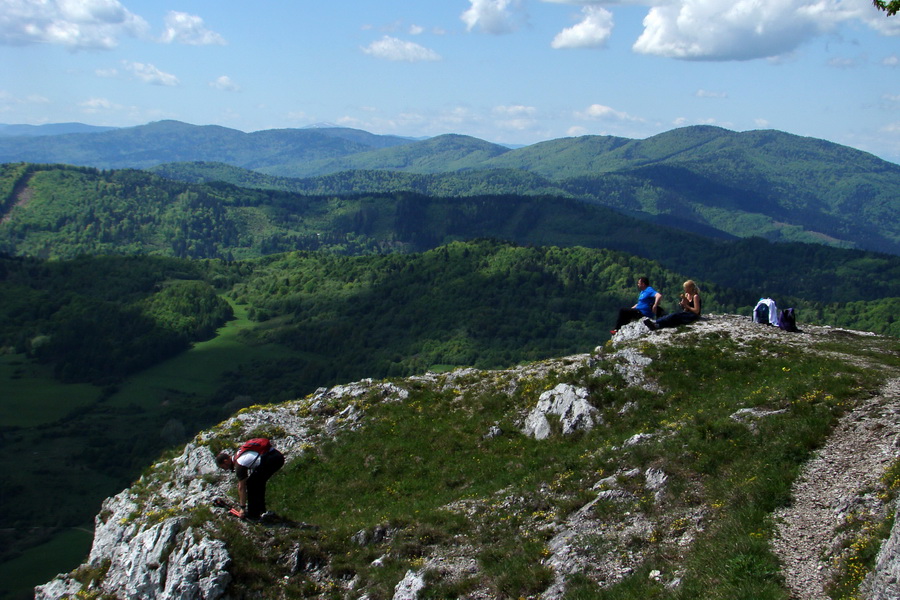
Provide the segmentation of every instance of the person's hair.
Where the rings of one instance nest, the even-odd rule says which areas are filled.
[[[219,468],[226,468],[226,460],[231,461],[233,456],[227,451],[222,451],[216,456],[215,461]]]
[[[684,282],[683,287],[690,293],[697,295],[701,292],[698,287],[693,280],[688,280]]]
[[[650,284],[648,277],[642,276],[638,278],[638,283],[642,283],[645,285],[649,286]]]

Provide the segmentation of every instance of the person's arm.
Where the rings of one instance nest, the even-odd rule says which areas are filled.
[[[658,292],[657,292],[654,297],[654,303],[652,307],[652,314],[657,316],[658,312],[658,308],[662,298],[662,294]]]
[[[246,515],[248,500],[247,482],[248,482],[249,473],[247,468],[241,465],[235,465],[235,473],[238,478],[237,488],[239,504],[240,504],[241,512],[240,517],[242,518]]]

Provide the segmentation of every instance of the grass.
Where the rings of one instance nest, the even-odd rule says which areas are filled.
[[[626,511],[639,511],[657,523],[655,531],[618,545],[606,538],[592,541],[598,553],[623,552],[642,557],[633,575],[599,587],[589,573],[572,578],[566,598],[725,598],[789,599],[769,544],[773,531],[771,512],[789,501],[791,484],[811,452],[823,442],[838,417],[875,388],[883,374],[847,365],[844,361],[767,342],[739,343],[725,335],[705,339],[684,333],[682,345],[670,348],[644,347],[655,359],[649,371],[665,391],[663,395],[625,387],[621,376],[595,375],[588,367],[568,376],[521,382],[514,394],[501,393],[507,383],[495,374],[483,373],[448,390],[426,385],[413,386],[407,402],[377,404],[366,398],[358,401],[367,414],[365,427],[313,448],[288,464],[270,483],[270,507],[286,516],[322,527],[302,540],[307,554],[328,557],[332,570],[356,581],[373,600],[391,597],[392,587],[408,569],[421,569],[440,546],[469,545],[480,563],[479,574],[457,580],[437,571],[427,572],[423,598],[450,598],[480,586],[498,598],[532,598],[549,585],[553,576],[544,563],[554,528],[593,497],[590,489],[601,477],[634,469],[660,468],[669,476],[665,506],[658,505],[643,489],[643,478],[617,478],[636,499],[629,504],[599,503],[593,510],[614,528]],[[528,411],[541,393],[562,379],[591,389],[591,401],[605,416],[605,425],[585,433],[538,442],[518,434],[514,416]],[[689,552],[676,549],[671,540],[685,529],[683,515],[699,509],[707,516]],[[297,589],[312,586],[315,578],[270,566],[253,575],[273,584],[286,577]],[[385,540],[362,546],[350,540],[358,531],[390,531]],[[750,407],[771,412],[747,425],[731,417],[737,410]],[[626,449],[621,443],[637,433],[653,433],[652,441]],[[490,439],[483,434],[498,424],[504,434]],[[883,357],[885,367],[893,367],[896,349]],[[676,573],[680,573],[680,587],[665,587]],[[378,556],[388,557],[381,568],[370,565]],[[632,402],[639,408],[622,411]]]
[[[93,536],[91,530],[86,528],[68,528],[45,542],[11,560],[0,564],[0,598],[12,600],[33,597],[34,582],[45,583],[61,571],[58,565],[69,565],[73,567],[84,561],[88,553]]]
[[[207,341],[197,343],[186,352],[128,378],[110,399],[111,406],[137,406],[146,410],[152,410],[169,403],[182,401],[186,398],[194,398],[208,396],[216,390],[221,381],[222,373],[254,360],[266,361],[283,357],[291,351],[276,344],[248,345],[241,340],[242,333],[253,328],[255,324],[247,317],[247,307],[230,301],[236,318],[221,328],[215,337]]]
[[[101,397],[101,390],[88,384],[63,384],[53,378],[51,368],[28,361],[22,355],[0,355],[0,380],[3,391],[3,399],[0,403],[0,422],[5,427],[35,427],[61,419],[72,412],[82,410],[96,402]]]
[[[11,578],[10,586],[29,587],[45,582],[49,577],[30,569],[6,569],[7,561],[44,562],[51,575],[71,569],[84,557],[71,558],[59,553],[47,553],[43,550],[48,530],[56,531],[63,540],[69,535],[62,527],[87,522],[99,511],[101,501],[129,484],[160,451],[161,445],[181,443],[191,425],[206,426],[223,416],[218,409],[204,406],[224,371],[248,360],[284,357],[285,349],[271,345],[248,346],[241,341],[241,332],[252,326],[244,307],[233,305],[237,318],[220,329],[216,338],[202,343],[172,359],[129,378],[116,388],[103,389],[85,384],[63,384],[53,379],[48,369],[14,356],[0,356],[0,385],[4,391],[0,410],[8,444],[27,453],[29,468],[9,470],[0,498],[7,509],[0,523],[0,569]]]

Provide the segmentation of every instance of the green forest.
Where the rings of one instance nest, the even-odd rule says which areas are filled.
[[[144,171],[17,163],[0,166],[0,383],[9,391],[1,407],[0,450],[34,449],[31,470],[13,473],[0,492],[0,565],[66,528],[88,525],[103,498],[127,486],[154,457],[245,406],[294,399],[325,386],[371,377],[378,379],[460,367],[500,368],[548,357],[588,352],[608,339],[618,308],[634,304],[637,277],[645,274],[664,296],[664,308],[674,310],[682,282],[691,277],[701,286],[706,311],[748,315],[759,297],[774,297],[781,307],[795,307],[799,323],[827,324],[900,336],[900,256],[812,243],[777,243],[757,237],[739,238],[663,226],[548,188],[546,193],[498,193],[518,181],[528,188],[521,172],[510,170],[444,176],[445,189],[423,179],[421,188],[387,191],[401,179],[421,176],[374,171],[330,175],[334,181],[360,183],[358,192],[293,189],[298,181],[255,177],[249,182],[179,181]],[[453,194],[454,186],[480,178],[484,185],[464,195]],[[616,198],[614,178],[603,180],[604,194]],[[378,180],[386,189],[370,191]]]
[[[456,242],[420,253],[394,253],[351,256],[326,252],[293,252],[244,261],[194,260],[149,256],[86,256],[64,261],[17,257],[0,257],[0,347],[51,366],[60,381],[104,384],[143,369],[186,350],[194,342],[209,338],[233,316],[232,305],[244,306],[258,327],[245,333],[246,343],[278,343],[305,354],[303,369],[311,381],[412,374],[439,364],[493,367],[589,349],[605,338],[618,307],[633,304],[634,280],[640,274],[648,275],[673,309],[681,281],[692,276],[702,285],[707,311],[748,313],[758,298],[767,265],[754,266],[745,253],[736,253],[747,265],[738,281],[746,286],[722,286],[715,280],[674,271],[656,262],[621,252],[580,247],[526,246],[488,239],[470,242]],[[774,295],[782,306],[794,306],[803,320],[900,335],[894,320],[898,298],[897,258],[864,255],[830,270],[797,272],[792,294]],[[840,279],[866,281],[868,285],[828,288],[826,283]]]
[[[101,132],[0,139],[0,163],[58,163],[107,169],[151,169],[168,178],[200,183],[225,181],[243,187],[317,195],[386,194],[412,192],[433,197],[494,196],[514,195],[570,198],[623,211],[660,224],[721,238],[758,236],[774,241],[795,241],[900,253],[897,216],[900,167],[870,154],[822,140],[771,130],[736,132],[713,126],[686,126],[643,139],[591,135],[550,140],[519,148],[510,148],[468,136],[449,134],[419,141],[340,127],[296,130],[284,129],[245,133],[221,127],[195,126],[175,121],[162,121],[141,126]]]
[[[371,377],[377,379],[466,366],[495,369],[542,358],[590,351],[607,340],[617,309],[634,303],[636,275],[646,275],[665,296],[664,306],[670,310],[686,276],[649,260],[617,251],[579,247],[523,246],[496,240],[454,242],[425,252],[359,255],[298,251],[242,261],[196,260],[156,256],[84,256],[70,260],[0,257],[0,374],[11,394],[2,407],[1,449],[34,448],[29,469],[12,472],[0,493],[0,539],[6,542],[0,565],[61,531],[88,523],[104,498],[127,486],[154,457],[241,408],[302,397],[320,387]],[[897,298],[826,303],[796,296],[778,296],[779,305],[796,307],[801,324],[816,322],[900,334],[893,317],[900,305]],[[707,312],[734,312],[749,315],[758,294],[698,278]],[[866,291],[849,289],[847,295],[858,297]],[[230,330],[230,347],[221,341]],[[838,278],[834,271],[819,278]]]
[[[560,196],[510,195],[433,196],[412,192],[309,195],[292,192],[244,188],[224,183],[188,184],[133,170],[102,171],[86,168],[17,164],[0,167],[0,208],[10,216],[0,223],[0,253],[61,260],[86,255],[153,255],[195,259],[245,260],[290,251],[321,251],[344,255],[422,252],[454,241],[490,238],[526,245],[600,248],[619,251],[659,262],[665,268],[726,287],[747,290],[760,295],[789,295],[825,303],[900,297],[900,272],[896,255],[842,249],[819,244],[795,243],[774,244],[760,238],[722,239],[653,224],[598,205]]]

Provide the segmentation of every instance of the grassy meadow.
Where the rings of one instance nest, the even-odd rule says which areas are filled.
[[[533,598],[548,586],[553,576],[543,562],[551,553],[547,545],[559,526],[597,494],[591,491],[599,480],[612,476],[630,499],[624,502],[601,501],[589,509],[612,530],[621,529],[631,514],[641,514],[656,524],[650,533],[636,533],[620,547],[601,535],[592,542],[595,554],[644,556],[642,566],[629,576],[601,589],[586,573],[572,578],[565,598],[581,600],[707,599],[790,600],[779,574],[779,564],[769,545],[774,534],[773,511],[789,502],[791,485],[811,453],[823,443],[837,419],[859,399],[876,392],[887,373],[900,373],[900,345],[885,338],[870,346],[870,365],[854,366],[839,355],[803,350],[766,340],[745,343],[724,335],[698,336],[686,329],[675,346],[641,347],[654,361],[648,372],[666,393],[662,394],[626,386],[620,375],[601,375],[589,368],[563,375],[556,373],[518,385],[512,394],[503,375],[480,371],[450,388],[400,381],[411,393],[403,403],[372,403],[361,397],[357,406],[367,412],[366,426],[303,452],[270,482],[270,508],[283,516],[320,526],[321,530],[248,530],[226,519],[217,525],[233,551],[237,593],[257,594],[278,587],[289,597],[342,598],[341,591],[318,580],[314,572],[289,572],[267,548],[299,547],[301,555],[314,564],[327,564],[334,577],[359,579],[355,590],[375,600],[390,599],[394,584],[409,570],[426,568],[428,556],[461,546],[476,557],[481,569],[469,579],[449,578],[440,569],[426,570],[427,587],[419,597],[450,599],[486,586],[496,598]],[[604,425],[573,436],[556,435],[539,442],[519,434],[512,416],[534,404],[539,394],[562,381],[590,389],[590,403],[602,411]],[[654,500],[638,477],[625,474],[654,468],[669,475],[664,500]],[[731,417],[737,410],[750,407],[769,413],[749,427]],[[352,540],[355,532],[391,531],[387,539],[362,546]],[[701,514],[703,525],[689,547],[675,543]],[[859,344],[851,339],[828,344],[831,353],[858,354]],[[639,433],[653,435],[646,443],[629,445],[624,442]],[[484,432],[498,425],[503,435],[487,439]],[[677,576],[682,582],[672,589],[664,584]]]

